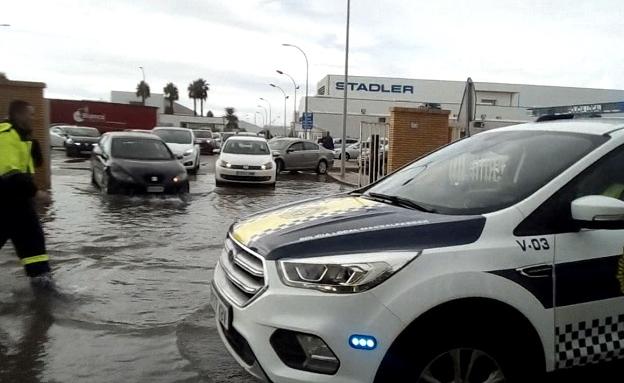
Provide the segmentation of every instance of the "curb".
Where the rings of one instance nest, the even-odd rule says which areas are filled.
[[[330,172],[327,173],[327,174],[330,178],[339,183],[344,185],[349,186],[356,188],[360,186],[358,184],[349,182],[344,180],[337,175],[333,174]]]

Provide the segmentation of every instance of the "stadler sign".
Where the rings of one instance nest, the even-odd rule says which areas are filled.
[[[352,91],[365,92],[395,93],[399,93],[403,94],[407,93],[414,94],[414,87],[410,85],[394,84],[389,85],[385,84],[373,83],[369,83],[347,82],[347,88]],[[345,88],[344,82],[340,81],[341,82],[336,82],[336,90],[344,90]]]

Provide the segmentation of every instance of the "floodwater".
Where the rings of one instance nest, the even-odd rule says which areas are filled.
[[[35,297],[9,244],[0,251],[0,382],[254,382],[234,361],[221,344],[208,303],[208,288],[228,227],[233,221],[259,210],[310,197],[328,195],[348,191],[346,187],[314,174],[285,174],[280,177],[276,188],[214,188],[214,157],[203,157],[204,165],[191,186],[190,200],[144,196],[104,196],[91,184],[88,160],[67,160],[62,152],[54,151],[52,164],[54,203],[43,216],[49,254],[52,258],[55,277],[63,292],[60,297]]]

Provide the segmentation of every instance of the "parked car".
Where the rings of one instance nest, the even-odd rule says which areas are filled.
[[[93,144],[97,143],[101,134],[96,128],[77,126],[68,126],[63,128],[65,136],[64,146],[68,157],[74,157],[82,155],[89,155],[93,148]]]
[[[334,153],[313,142],[296,138],[282,138],[270,140],[269,145],[275,158],[278,173],[285,170],[313,170],[320,174],[326,174],[328,170],[333,167],[334,159]]]
[[[360,153],[360,143],[359,142],[352,144],[348,145],[345,149],[345,158],[347,161],[351,159],[356,159],[359,157]],[[337,159],[341,159],[342,153],[342,147],[338,147],[334,149],[334,158]]]
[[[221,133],[217,132],[213,132],[213,137],[216,147],[216,149],[220,149],[222,145],[222,137]]]
[[[599,118],[530,123],[482,132],[434,151],[369,187],[346,194],[310,200],[262,212],[235,223],[228,232],[224,250],[213,272],[211,303],[219,335],[235,359],[252,374],[268,382],[547,382],[544,373],[610,362],[623,356],[624,324],[624,121],[615,119]]]
[[[50,145],[52,148],[59,147],[65,148],[65,140],[67,139],[67,135],[64,128],[71,127],[66,125],[56,125],[54,126],[50,126],[49,130],[50,134]]]
[[[242,136],[234,136],[229,138],[223,146],[216,164],[215,171],[215,177],[217,186],[232,182],[241,183],[257,183],[275,185],[276,179],[276,166],[270,149],[265,139],[260,137]]]
[[[199,145],[195,144],[195,137],[192,130],[184,128],[161,127],[157,127],[152,130],[152,133],[163,139],[163,140],[187,170],[189,173],[197,173],[200,166],[200,150]]]
[[[347,144],[347,146],[358,143],[359,141],[358,139],[350,138],[346,138],[345,140]],[[337,148],[341,147],[342,145],[342,138],[334,138],[334,147]]]
[[[200,148],[200,153],[203,154],[213,155],[213,151],[218,148],[217,144],[214,138],[212,130],[201,130],[192,130],[195,135],[195,142]]]
[[[106,194],[133,193],[156,193],[179,194],[189,192],[189,183],[187,173],[185,169],[162,139],[155,135],[135,132],[113,132],[104,134],[94,149],[91,157],[92,171],[92,182],[101,188]]]
[[[145,133],[153,134],[151,130],[141,129],[126,129],[123,131],[128,132]]]

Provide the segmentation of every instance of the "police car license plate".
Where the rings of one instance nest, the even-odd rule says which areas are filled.
[[[213,309],[215,316],[219,322],[225,330],[229,330],[231,321],[232,321],[231,308],[228,304],[224,302],[215,290],[213,286],[211,286],[210,291],[210,304]]]
[[[237,171],[236,174],[238,176],[254,176],[255,174],[254,172],[244,171]]]
[[[147,188],[147,192],[150,193],[160,193],[164,192],[164,187],[162,186],[148,186]]]

